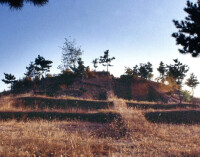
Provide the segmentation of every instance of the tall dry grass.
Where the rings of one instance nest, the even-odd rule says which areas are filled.
[[[26,156],[70,156],[74,157],[85,156],[89,157],[98,156],[124,157],[129,156],[153,156],[178,156],[183,157],[192,156],[196,157],[200,156],[200,125],[187,125],[157,124],[148,122],[144,117],[145,110],[127,109],[126,105],[122,99],[112,98],[115,103],[115,108],[109,111],[121,113],[122,121],[116,120],[109,124],[92,123],[75,121],[70,122],[60,121],[51,121],[51,122],[42,120],[38,121],[18,122],[14,120],[8,121],[0,121],[0,156],[10,157],[19,156],[21,157]],[[8,99],[4,99],[1,103],[5,104]]]
[[[44,157],[48,156],[68,156],[72,157],[81,156],[85,156],[108,155],[111,151],[111,144],[112,138],[98,139],[90,135],[90,131],[85,128],[81,128],[86,131],[76,131],[76,127],[85,127],[81,123],[77,124],[70,122],[56,122],[40,121],[22,122],[10,121],[8,122],[0,122],[1,127],[0,138],[1,139],[0,144],[0,156],[11,157],[36,156],[40,156]],[[67,130],[71,128],[71,131]]]

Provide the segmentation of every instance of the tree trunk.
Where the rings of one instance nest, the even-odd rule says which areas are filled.
[[[108,76],[109,78],[108,69],[108,63],[107,65],[107,86],[109,89],[109,85]]]
[[[194,88],[192,88],[192,97],[191,95],[192,104],[194,104],[194,98],[193,100],[194,92]]]
[[[181,87],[179,85],[179,92],[180,104],[182,104],[181,91]]]

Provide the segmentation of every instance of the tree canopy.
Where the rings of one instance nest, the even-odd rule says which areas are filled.
[[[26,73],[23,74],[27,77],[29,77],[31,78],[37,75],[39,75],[39,73],[37,71],[35,67],[35,65],[32,61],[29,65],[29,66],[26,67],[26,71],[27,69]]]
[[[14,75],[10,74],[4,73],[5,79],[2,79],[3,82],[7,84],[11,84],[15,81],[16,77]]]
[[[102,65],[107,67],[107,73],[108,71],[108,67],[113,65],[111,65],[112,60],[116,59],[114,58],[116,57],[109,57],[109,50],[105,50],[107,51],[104,51],[104,56],[100,56],[99,63],[102,64]]]
[[[192,97],[194,94],[194,88],[196,88],[199,83],[199,82],[196,76],[192,73],[188,79],[187,80],[185,84],[190,87],[192,88]]]
[[[158,68],[157,69],[160,74],[159,78],[163,83],[164,81],[164,79],[166,75],[167,69],[164,63],[161,61]]]
[[[81,56],[83,52],[84,51],[82,51],[80,46],[76,46],[76,44],[75,40],[70,41],[72,40],[65,39],[64,46],[63,44],[62,51],[62,60],[61,58],[62,63],[58,68],[64,71],[65,70],[71,68],[69,67],[77,68],[78,64],[78,61]]]
[[[98,60],[100,59],[96,58],[92,61],[93,67],[95,68],[95,72],[97,67],[98,67],[98,62],[99,64]]]
[[[47,60],[43,57],[39,55],[38,56],[35,60],[35,68],[37,71],[37,73],[38,71],[40,76],[41,74],[43,78],[43,74],[47,72],[49,72],[50,67],[52,67],[52,65],[51,65],[53,62],[49,60]]]
[[[48,3],[48,0],[0,0],[0,4],[4,5],[3,4],[9,5],[10,8],[19,9],[21,9],[24,5],[24,3],[30,3],[35,5],[36,6],[42,6],[47,3]]]
[[[187,72],[189,71],[189,67],[186,65],[182,63],[177,59],[174,59],[174,63],[173,65],[169,64],[171,65],[167,65],[168,69],[168,78],[169,78],[175,81],[178,87],[180,102],[181,105],[181,92],[182,82],[185,77]]]
[[[181,46],[183,47],[179,49],[179,52],[183,54],[190,54],[194,57],[195,57],[199,56],[200,52],[200,0],[197,0],[197,3],[190,2],[189,0],[187,2],[187,7],[184,8],[184,10],[188,15],[185,19],[181,21],[173,20],[173,22],[178,30],[178,32],[173,33],[172,36],[173,37],[176,39],[176,44]]]

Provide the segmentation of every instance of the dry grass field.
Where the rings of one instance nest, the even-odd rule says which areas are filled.
[[[145,119],[145,114],[151,112],[158,112],[154,109],[149,109],[145,110],[134,108],[127,108],[125,101],[121,99],[113,98],[114,107],[112,108],[101,110],[96,110],[96,113],[101,112],[110,112],[122,115],[120,120],[117,118],[107,123],[82,121],[78,120],[61,120],[55,119],[50,121],[48,120],[37,119],[23,120],[18,121],[14,119],[6,120],[1,119],[0,124],[0,156],[5,157],[42,156],[62,157],[67,156],[71,157],[88,156],[86,157],[105,156],[117,157],[126,156],[164,156],[196,157],[200,156],[200,124],[186,124],[182,123],[178,124],[164,123],[153,123]],[[22,108],[18,109],[13,107],[12,102],[9,97],[0,100],[1,112],[13,111],[28,111]],[[90,113],[91,112],[81,111],[80,112]],[[67,113],[68,110],[61,111]]]

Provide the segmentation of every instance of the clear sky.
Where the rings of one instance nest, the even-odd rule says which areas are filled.
[[[3,73],[13,73],[17,78],[22,78],[25,71],[25,67],[36,58],[38,54],[53,61],[53,67],[50,73],[59,73],[58,66],[61,62],[61,51],[60,47],[63,46],[64,40],[70,36],[76,40],[77,44],[81,46],[84,51],[83,58],[86,66],[92,66],[91,62],[93,59],[102,55],[105,50],[109,49],[111,56],[117,57],[113,64],[114,66],[110,69],[112,74],[118,76],[124,73],[124,66],[132,67],[136,64],[145,63],[149,60],[153,65],[155,78],[157,74],[156,70],[161,60],[168,64],[172,63],[173,59],[177,58],[182,62],[189,65],[190,69],[189,73],[194,72],[200,80],[199,64],[200,58],[193,58],[189,55],[183,55],[178,53],[178,47],[175,43],[175,39],[170,36],[176,29],[172,21],[173,19],[182,20],[186,15],[183,10],[186,4],[186,0],[97,0],[49,0],[48,4],[42,7],[37,7],[27,4],[20,10],[10,10],[7,5],[0,6],[0,79],[4,77]],[[0,91],[4,90],[7,86],[0,80]],[[200,96],[200,87],[195,90],[196,96]],[[99,67],[100,71],[104,67]]]

